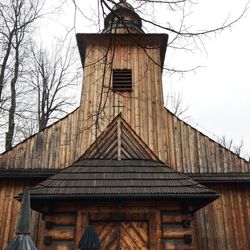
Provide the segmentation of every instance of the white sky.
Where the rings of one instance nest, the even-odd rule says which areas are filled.
[[[182,93],[184,104],[190,106],[186,114],[190,117],[187,121],[193,126],[216,140],[218,137],[225,136],[229,139],[233,139],[236,144],[239,144],[242,138],[244,141],[244,151],[250,152],[250,71],[249,67],[250,53],[250,9],[244,17],[230,29],[226,30],[219,34],[207,37],[203,40],[205,48],[202,51],[196,50],[191,53],[174,51],[169,49],[166,55],[169,66],[175,65],[180,68],[191,68],[199,65],[203,66],[194,72],[188,73],[180,78],[180,75],[164,76],[164,95],[171,94],[179,91]],[[192,13],[186,18],[189,25],[194,29],[214,28],[223,23],[227,18],[232,19],[238,17],[246,4],[246,0],[203,0],[192,6],[192,9],[187,13]],[[37,35],[42,37],[42,41],[48,44],[57,36],[65,32],[65,27],[71,27],[74,21],[74,10],[71,0],[63,10],[58,10],[57,16],[51,16],[50,20],[44,20]],[[78,14],[76,19],[77,29],[76,31],[81,33],[96,32],[96,26]],[[97,0],[78,1],[81,10],[91,18],[97,16],[96,5]],[[157,16],[157,20],[165,20],[178,23],[178,13],[168,13],[163,7],[150,14]],[[69,34],[73,37],[73,32]],[[203,48],[200,44],[198,48]],[[133,2],[128,0],[129,4]]]

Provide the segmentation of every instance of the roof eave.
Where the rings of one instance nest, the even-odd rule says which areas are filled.
[[[132,42],[135,44],[143,45],[159,43],[160,41],[159,50],[160,48],[161,66],[162,69],[164,65],[165,55],[166,51],[168,42],[168,34],[162,33],[137,33],[126,34],[120,33],[116,34],[96,33],[77,33],[76,36],[77,43],[80,55],[83,68],[84,68],[85,64],[85,53],[87,45],[92,44],[90,45],[97,44],[107,44],[107,47],[110,42],[115,36],[115,39],[116,43],[120,42],[125,43]]]
[[[31,196],[31,204],[32,208],[38,211],[42,212],[46,212],[46,209],[39,205],[36,204],[45,204],[45,200],[47,204],[51,204],[53,207],[53,202],[63,201],[72,202],[96,202],[94,201],[103,202],[109,202],[132,201],[164,201],[179,202],[182,204],[188,204],[190,208],[190,212],[194,212],[205,206],[220,197],[220,194],[216,193],[198,194],[119,194],[99,195],[101,194],[95,195],[78,195],[74,194],[70,195],[41,195]],[[20,195],[16,197],[18,200],[22,199]]]

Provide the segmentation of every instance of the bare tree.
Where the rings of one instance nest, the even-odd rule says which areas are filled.
[[[6,133],[5,147],[7,151],[7,149],[11,148],[14,134],[15,125],[14,118],[15,120],[16,104],[16,85],[18,78],[19,74],[20,60],[19,53],[20,47],[22,40],[23,34],[20,34],[21,35],[21,39],[19,41],[19,34],[15,33],[15,44],[13,44],[15,56],[14,57],[15,62],[14,65],[14,73],[10,83],[10,103],[8,121],[8,130]]]
[[[131,0],[130,2],[136,11],[140,16],[144,24],[144,28],[149,30],[153,29],[162,32],[167,32],[169,35],[168,50],[183,50],[192,52],[195,50],[200,50],[205,49],[204,40],[212,35],[215,35],[227,29],[229,29],[241,19],[247,13],[249,2],[244,6],[241,13],[235,18],[229,18],[226,16],[222,24],[212,27],[201,28],[196,25],[190,25],[187,19],[192,13],[192,8],[195,3],[191,0]],[[113,6],[118,1],[110,0],[100,0],[98,3],[100,15],[103,18],[98,17],[98,22],[102,22],[109,12],[112,12],[119,21],[123,22],[119,16],[114,13]],[[187,69],[172,67],[169,66],[167,61],[163,68],[170,74],[175,73],[183,74],[197,69],[201,66],[194,65]],[[164,17],[173,11],[178,18],[172,23]],[[157,11],[165,9],[166,13],[163,18],[160,18]],[[86,14],[78,5],[75,8],[82,11],[80,13]],[[126,0],[119,0],[122,2],[126,2]],[[75,1],[72,2],[76,5]],[[125,27],[126,23],[124,23]]]
[[[8,129],[6,133],[5,146],[6,150],[12,147],[15,125],[15,119],[17,96],[17,84],[21,74],[22,63],[26,54],[24,53],[26,44],[25,42],[31,31],[32,26],[34,22],[39,16],[42,4],[40,1],[24,0],[11,0],[0,3],[0,27],[1,55],[0,62],[1,60],[0,71],[0,108],[8,112]],[[9,84],[10,87],[9,96],[7,90],[4,96],[4,92]]]
[[[235,143],[233,139],[229,139],[225,136],[222,136],[222,137],[218,139],[218,143],[219,143],[224,147],[229,150],[230,150],[239,156],[241,156],[243,152],[244,147],[244,143],[242,138],[240,142],[241,143],[235,144]]]
[[[19,51],[26,36],[30,31],[31,27],[35,20],[39,18],[39,14],[43,5],[42,1],[37,1],[29,0],[31,1],[23,0],[8,0],[0,3],[0,48],[1,52],[0,59],[0,104],[4,103],[3,92],[9,78],[10,72],[11,74],[13,70],[11,65],[13,61],[13,53],[15,58],[17,57],[15,52],[12,50],[17,50]]]
[[[168,109],[175,115],[178,117],[183,119],[184,120],[188,118],[188,117],[186,114],[189,108],[189,106],[184,104],[183,97],[181,93],[179,92],[173,92],[172,94],[168,94],[165,100],[165,104]]]
[[[30,83],[37,96],[36,101],[37,108],[36,112],[38,121],[38,125],[39,131],[43,130],[47,126],[50,119],[56,119],[57,113],[66,113],[66,105],[73,105],[72,101],[69,101],[69,97],[63,96],[62,94],[64,90],[69,90],[76,85],[76,83],[79,77],[79,64],[77,67],[77,61],[74,55],[74,48],[71,47],[70,43],[64,48],[64,42],[58,42],[51,55],[48,50],[41,47],[37,50],[37,46],[33,44],[31,51],[32,53],[32,60],[31,65],[33,65],[32,69],[30,72]]]
[[[239,15],[235,18],[229,18],[225,17],[225,21],[221,24],[215,27],[201,28],[187,23],[187,18],[192,12],[193,1],[189,0],[149,0],[132,0],[128,2],[131,3],[135,10],[140,16],[144,24],[144,29],[153,29],[162,32],[167,32],[169,35],[168,50],[179,50],[192,51],[196,49],[200,50],[205,48],[204,43],[204,39],[211,36],[219,33],[224,30],[229,29],[244,16],[248,8],[248,2],[244,7]],[[115,11],[114,6],[119,1],[109,0],[97,0],[97,11],[98,15],[91,15],[96,17],[96,23],[100,30],[101,25],[108,14],[111,12],[116,20],[124,26],[128,34],[130,32],[126,22]],[[172,110],[175,114],[183,119],[183,116],[189,107],[183,106],[182,96],[179,94],[171,98],[170,103],[171,101]],[[95,124],[96,129],[99,128],[98,119],[106,115],[100,113],[105,111],[105,102],[108,92],[102,91],[106,87],[103,80],[100,96],[99,105],[97,112],[94,116],[96,117]],[[71,2],[74,4],[75,11],[74,20],[74,26],[71,30],[76,30],[77,17],[79,14],[87,21],[89,21],[90,17],[83,7],[81,7],[75,0]],[[164,9],[169,12],[174,12],[176,16],[179,15],[177,21],[172,23],[165,18],[166,14],[163,19],[160,19],[156,12],[160,9]],[[199,66],[191,67],[187,69],[179,69],[175,67],[169,67],[168,62],[162,68],[171,74],[176,73],[184,74],[184,73],[196,70]],[[146,54],[152,62],[157,63],[149,55],[146,48],[138,43],[138,46],[141,46]],[[103,79],[107,73],[105,67],[103,67]],[[110,47],[107,49],[111,51],[115,48]],[[120,2],[126,2],[126,0],[120,0]],[[104,65],[107,60],[103,59]],[[112,68],[112,61],[109,67]]]
[[[64,45],[64,40],[54,50],[54,54],[50,56],[48,52],[44,48],[39,51],[30,47],[30,43],[34,28],[37,20],[42,16],[44,1],[34,0],[7,0],[0,3],[0,102],[0,116],[1,140],[3,137],[6,150],[10,149],[12,145],[16,143],[37,131],[37,126],[34,124],[38,121],[40,130],[46,127],[50,119],[56,119],[60,112],[66,113],[67,109],[63,110],[63,108],[67,103],[68,99],[64,98],[61,94],[67,84],[72,84],[76,78],[76,74],[73,75],[72,65],[75,60],[75,58],[70,47],[63,49]],[[36,93],[39,88],[40,99],[34,100],[35,70],[40,70],[40,76],[37,74]],[[44,77],[44,90],[39,82],[41,77]],[[32,76],[33,86],[30,85],[30,77]],[[34,106],[39,107],[37,111],[34,110]],[[37,114],[38,119],[34,116],[34,112]],[[44,75],[41,74],[44,69]]]
[[[222,137],[218,139],[218,142],[224,147],[229,150],[231,150],[233,146],[233,141],[232,139],[228,139],[225,135],[223,136]]]
[[[239,144],[234,144],[233,146],[233,150],[235,153],[236,154],[239,156],[241,156],[241,155],[243,152],[244,145],[243,140],[244,139],[242,139]]]

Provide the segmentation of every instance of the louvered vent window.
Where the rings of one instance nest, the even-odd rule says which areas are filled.
[[[129,69],[114,69],[113,72],[113,90],[116,91],[132,91],[132,71]]]

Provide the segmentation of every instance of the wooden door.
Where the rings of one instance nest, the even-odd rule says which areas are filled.
[[[147,250],[149,249],[148,245],[149,241],[148,236],[148,223],[145,221],[122,221],[120,222],[96,222],[91,224],[96,228],[98,236],[99,235],[101,242],[101,250]]]

